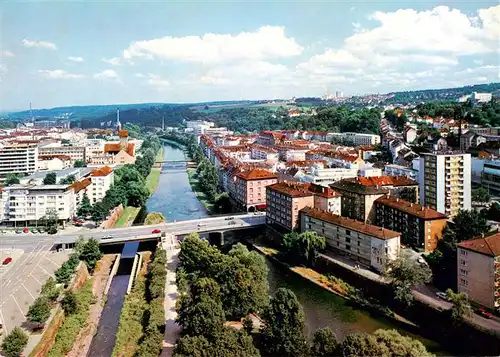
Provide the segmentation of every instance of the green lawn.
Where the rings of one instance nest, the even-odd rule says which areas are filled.
[[[160,173],[161,173],[161,169],[159,168],[152,168],[149,175],[147,176],[146,181],[146,186],[150,193],[150,195],[152,195],[156,189],[158,185]]]
[[[206,208],[209,214],[213,214],[215,211],[214,205],[210,201],[206,195],[201,188],[198,181],[196,173],[196,169],[187,169],[188,177],[191,187],[192,190],[195,194],[204,207]]]
[[[118,228],[126,227],[128,222],[130,221],[134,222],[133,221],[139,212],[140,208],[129,206],[125,207],[125,208],[115,224],[115,227]]]
[[[157,155],[156,153],[155,161],[162,161],[164,158],[164,149],[162,146],[159,151],[158,149]]]

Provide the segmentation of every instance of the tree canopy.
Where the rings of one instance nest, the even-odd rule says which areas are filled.
[[[16,327],[11,330],[7,336],[3,339],[2,344],[2,353],[7,357],[19,357],[26,346],[28,342],[28,336],[20,327]]]
[[[295,231],[284,235],[282,246],[282,250],[281,250],[285,260],[289,261],[290,263],[299,265],[303,264],[312,267],[320,251],[324,249],[326,245],[326,241],[325,237],[320,236],[315,232],[309,232],[297,233]]]
[[[57,182],[57,178],[56,173],[52,172],[48,172],[50,173],[47,173],[43,180],[43,184],[46,185],[55,185]]]
[[[4,183],[5,186],[8,186],[21,183],[20,182],[20,176],[21,175],[17,174],[10,173],[6,175]]]

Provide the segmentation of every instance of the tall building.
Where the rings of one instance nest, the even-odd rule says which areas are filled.
[[[495,195],[500,195],[500,160],[486,160],[484,163],[484,169],[482,175],[481,182],[482,186],[488,190],[490,194]]]
[[[31,174],[37,171],[38,157],[38,148],[36,143],[28,142],[8,142],[4,143],[0,143],[0,180],[5,178],[8,173],[27,175],[25,174]]]
[[[471,155],[460,152],[445,151],[447,152],[423,153],[420,158],[419,169],[419,180],[420,202],[423,206],[427,206],[450,217],[454,217],[460,209],[465,210],[471,210]]]

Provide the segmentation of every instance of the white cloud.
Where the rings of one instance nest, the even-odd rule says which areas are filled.
[[[58,70],[38,70],[38,74],[39,72],[43,77],[53,79],[78,79],[83,78],[86,76],[82,74],[78,74],[70,73],[64,70],[56,69]]]
[[[147,82],[146,80],[147,84],[148,84],[158,89],[163,89],[170,86],[170,82],[167,80],[157,75],[149,73],[147,77],[148,77]]]
[[[26,39],[23,39],[22,42],[23,46],[29,48],[42,48],[46,49],[55,50],[57,49],[57,46],[53,43],[45,41],[34,41]]]
[[[112,65],[115,66],[121,65],[121,59],[117,57],[113,57],[108,59],[104,58],[101,60],[104,62]]]
[[[6,65],[2,63],[0,63],[0,74],[4,74],[8,72],[8,69]]]
[[[136,73],[135,72],[134,77],[139,78],[145,78],[146,76],[144,74],[140,73]]]
[[[70,56],[69,55],[68,60],[75,62],[84,62],[84,59],[81,57],[76,57]]]
[[[218,66],[211,69],[204,75],[200,77],[199,82],[205,84],[212,84],[221,85],[241,83],[246,83],[250,82],[254,83],[261,80],[277,80],[281,76],[288,72],[288,68],[281,64],[274,64],[263,61],[246,61],[242,63],[230,66]]]
[[[242,60],[259,60],[271,58],[280,58],[296,56],[302,53],[303,49],[293,38],[286,36],[284,27],[270,26],[264,26],[253,32],[242,32],[236,35],[207,33],[202,36],[169,37],[133,42],[123,53],[124,59],[130,59],[137,57],[197,62],[216,62]]]
[[[11,51],[3,50],[1,51],[0,52],[0,56],[3,57],[14,57],[14,55]]]
[[[93,78],[94,77],[95,79],[108,80],[119,80],[119,77],[116,71],[109,69],[105,70],[102,70],[104,71],[94,74]]]

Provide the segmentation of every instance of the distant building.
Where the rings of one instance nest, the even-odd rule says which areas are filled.
[[[343,133],[331,133],[332,137],[338,141],[343,141],[343,142],[352,144],[356,146],[359,145],[375,145],[380,144],[381,140],[379,135],[359,133],[347,132]]]
[[[72,167],[72,161],[70,157],[66,155],[55,155],[51,156],[38,156],[38,167],[39,171],[48,171],[61,170]]]
[[[27,142],[7,142],[3,143],[0,143],[0,180],[4,179],[7,174],[19,174],[24,175],[33,173],[37,171],[38,163],[38,155],[39,155],[37,143]]]
[[[65,146],[60,144],[62,143],[58,142],[56,143],[40,143],[38,151],[40,156],[57,156],[62,155],[70,157],[72,165],[76,161],[85,161],[85,147],[81,146],[82,147],[76,146]]]
[[[408,167],[400,165],[395,165],[389,164],[391,165],[385,165],[384,168],[384,174],[390,176],[405,176],[414,180],[418,179],[418,171]]]
[[[484,160],[484,167],[482,175],[481,182],[482,186],[488,190],[491,195],[500,195],[500,160]]]
[[[108,142],[104,144],[104,150],[103,154],[99,155],[95,155],[88,160],[89,166],[111,166],[120,165],[131,164],[135,163],[136,159],[135,152],[136,154],[136,148],[135,144],[129,141],[128,130],[120,130],[118,134],[119,134],[119,142]]]
[[[215,123],[206,121],[188,121],[186,124],[188,129],[192,129],[194,136],[199,136],[205,133],[205,131],[209,128],[213,128],[215,125]]]
[[[476,237],[475,239],[463,241],[457,244],[457,270],[458,292],[466,294],[471,301],[490,309],[498,309],[500,306],[500,233],[496,232],[495,233]]]
[[[479,146],[479,144],[487,142],[487,140],[484,136],[477,134],[476,133],[472,131],[468,131],[468,132],[462,135],[460,139],[460,149],[464,151],[466,151],[470,146],[475,147]]]

